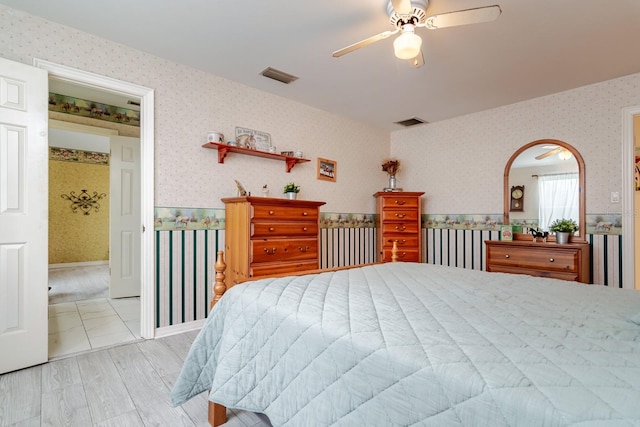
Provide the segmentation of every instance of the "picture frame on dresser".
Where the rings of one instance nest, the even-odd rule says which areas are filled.
[[[336,161],[323,158],[318,158],[317,163],[317,179],[327,181],[336,182],[337,178],[337,163]]]
[[[513,227],[509,225],[502,225],[500,231],[500,240],[503,241],[512,241],[513,239]]]

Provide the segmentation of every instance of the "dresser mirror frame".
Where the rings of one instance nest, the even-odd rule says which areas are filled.
[[[579,178],[579,219],[578,223],[579,227],[578,231],[570,237],[570,242],[585,242],[585,229],[586,224],[585,215],[585,209],[586,205],[585,198],[585,167],[583,158],[580,154],[574,147],[567,143],[559,140],[549,139],[543,139],[531,142],[523,146],[516,151],[507,162],[504,172],[504,192],[503,198],[504,224],[509,225],[510,195],[510,190],[509,177],[512,165],[516,158],[529,148],[539,145],[556,145],[562,147],[572,153],[573,157],[577,163]],[[533,236],[519,233],[513,235],[520,240],[531,240]],[[549,239],[555,241],[555,236],[550,234]]]

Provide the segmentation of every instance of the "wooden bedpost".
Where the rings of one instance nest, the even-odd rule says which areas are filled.
[[[210,310],[218,302],[227,289],[225,282],[225,276],[224,272],[226,268],[226,264],[224,261],[224,255],[223,251],[218,251],[216,262],[214,266],[215,271],[216,271],[213,289],[214,296],[210,304]],[[208,404],[208,422],[213,427],[217,427],[227,422],[226,413],[226,407],[222,405],[209,401]]]
[[[226,407],[213,402],[209,401],[208,412],[208,423],[213,427],[217,427],[225,424],[227,420],[226,415]]]
[[[214,296],[212,300],[210,306],[210,310],[218,302],[227,289],[225,282],[225,276],[224,272],[226,268],[226,264],[224,261],[224,256],[223,251],[217,251],[217,257],[216,262],[214,267],[216,272],[215,276],[215,280],[213,288]]]
[[[391,258],[391,262],[397,262],[399,258],[398,255],[398,248],[397,244],[398,240],[393,240],[392,253]]]

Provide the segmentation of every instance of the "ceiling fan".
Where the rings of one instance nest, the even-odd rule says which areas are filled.
[[[541,160],[548,157],[558,154],[558,157],[562,160],[568,160],[572,155],[570,151],[563,147],[557,146],[544,146],[548,151],[535,157],[536,160]]]
[[[425,27],[429,29],[436,29],[470,24],[493,21],[499,17],[501,10],[499,6],[495,5],[462,10],[429,16],[425,15],[429,0],[389,0],[387,7],[390,23],[396,30],[389,30],[373,36],[333,52],[333,57],[339,57],[373,43],[387,38],[399,32],[401,33],[394,41],[394,53],[399,59],[408,60],[412,67],[417,68],[424,64],[424,58],[421,50],[422,40],[415,32],[416,28]]]

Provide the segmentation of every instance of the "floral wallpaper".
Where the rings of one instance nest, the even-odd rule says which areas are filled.
[[[405,163],[398,178],[425,191],[426,212],[456,213],[489,212],[502,212],[503,173],[507,161],[516,150],[525,144],[540,139],[557,139],[569,143],[580,152],[585,162],[586,194],[586,213],[593,215],[604,212],[609,216],[621,213],[621,204],[610,202],[610,192],[622,192],[621,162],[622,158],[622,108],[640,105],[640,73],[628,76],[444,121],[393,132],[391,139],[391,154]]]
[[[79,262],[102,261],[109,259],[109,166],[101,164],[82,163],[71,161],[49,160],[49,264],[75,263]],[[100,201],[101,209],[91,211],[90,215],[86,215],[81,211],[73,212],[70,201],[61,196],[72,193],[79,194],[83,188],[92,194],[96,192],[107,196]]]
[[[103,39],[87,33],[49,21],[0,5],[0,56],[29,65],[38,58],[152,88],[155,92],[155,206],[223,206],[220,198],[235,195],[235,179],[239,179],[252,194],[258,194],[266,183],[274,195],[290,180],[301,186],[300,198],[328,202],[324,207],[327,211],[350,212],[373,212],[375,208],[374,192],[384,187],[386,176],[379,170],[379,164],[389,153],[389,132],[366,125],[265,92],[261,91]],[[230,153],[223,164],[218,164],[216,151],[201,148],[208,131],[220,131],[227,137],[233,135],[237,126],[258,130],[270,134],[277,151],[300,150],[311,162],[298,165],[288,174],[282,162]],[[319,156],[337,161],[340,172],[336,183],[317,179],[316,160]]]

